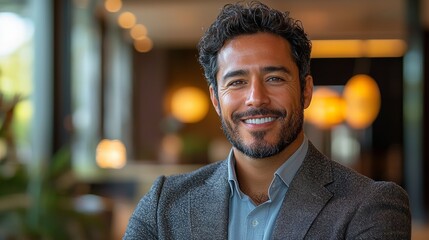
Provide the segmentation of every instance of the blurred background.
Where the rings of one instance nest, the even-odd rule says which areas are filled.
[[[207,85],[197,61],[196,43],[227,1],[213,0],[0,0],[0,239],[121,239],[130,216],[139,199],[146,193],[157,176],[183,173],[225,158],[230,148],[221,131],[219,120],[209,101]],[[429,239],[428,215],[429,203],[429,95],[429,30],[429,0],[282,0],[265,0],[266,4],[284,11],[290,11],[293,18],[300,19],[313,44],[312,73],[316,87],[311,107],[305,112],[305,132],[314,144],[329,157],[371,178],[396,182],[409,193],[413,218],[413,239]]]

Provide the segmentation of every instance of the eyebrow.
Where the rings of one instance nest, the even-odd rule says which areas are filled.
[[[243,76],[249,73],[248,72],[247,70],[234,70],[236,71],[232,71],[225,74],[222,78],[223,81],[227,80],[226,79],[238,76]]]
[[[283,66],[267,66],[262,68],[262,72],[266,73],[275,72],[283,72],[289,75],[291,74],[291,71],[287,68]]]

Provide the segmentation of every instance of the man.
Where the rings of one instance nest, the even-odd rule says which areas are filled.
[[[208,81],[211,100],[220,118],[224,133],[233,146],[227,160],[206,166],[189,174],[158,178],[147,195],[142,198],[130,220],[124,239],[409,239],[411,228],[410,212],[406,192],[394,183],[373,181],[328,159],[317,150],[305,136],[303,130],[303,112],[310,104],[313,87],[313,80],[310,74],[310,60],[311,44],[301,26],[300,22],[290,18],[287,13],[283,13],[257,2],[249,4],[233,4],[225,6],[216,20],[207,31],[199,43],[199,59]]]

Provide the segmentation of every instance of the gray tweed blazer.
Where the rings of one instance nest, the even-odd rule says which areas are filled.
[[[411,239],[411,221],[408,198],[406,192],[396,184],[389,182],[376,182],[325,157],[310,143],[308,152],[303,164],[293,180],[282,205],[274,229],[272,239]],[[140,201],[130,219],[123,239],[228,239],[228,220],[230,189],[227,179],[227,161],[222,161],[204,167],[191,173],[168,177],[162,176],[157,179],[150,190]]]

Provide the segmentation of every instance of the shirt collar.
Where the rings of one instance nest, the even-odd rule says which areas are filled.
[[[288,188],[289,187],[295,175],[302,164],[308,150],[308,140],[306,136],[304,136],[304,140],[300,147],[296,150],[294,154],[289,157],[277,170],[275,173],[285,184]],[[236,174],[235,167],[235,157],[232,148],[227,158],[228,166],[228,180],[231,190],[231,198],[234,193],[239,193],[240,198],[244,195],[240,190]]]
[[[238,182],[235,169],[235,161],[236,163],[235,157],[233,153],[233,149],[231,149],[227,159],[228,163],[228,180],[231,190],[231,197],[236,193],[238,193],[239,197],[242,198],[243,194],[240,190],[238,183]]]

